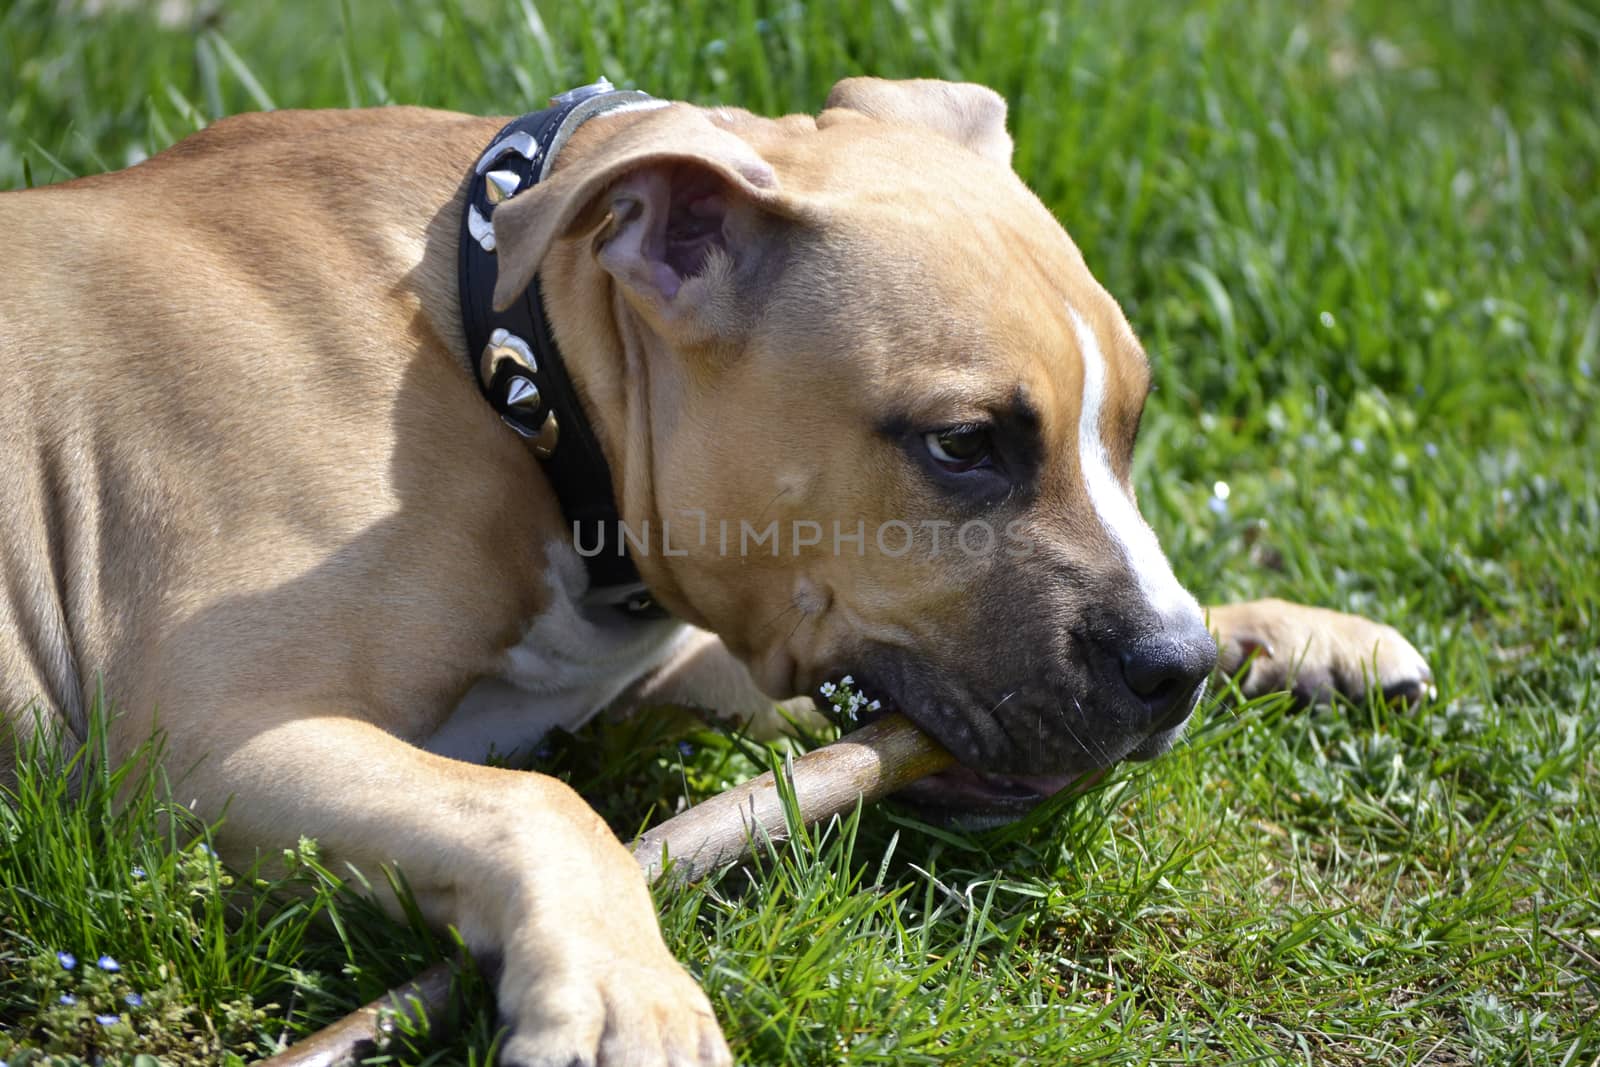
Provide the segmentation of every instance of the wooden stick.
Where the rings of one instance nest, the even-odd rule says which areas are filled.
[[[853,810],[857,803],[869,804],[928,775],[951,766],[955,759],[903,716],[894,713],[849,734],[838,741],[793,760],[790,777],[801,817],[809,826]],[[649,881],[655,882],[669,865],[674,879],[692,881],[748,853],[763,837],[778,840],[786,837],[787,829],[780,790],[772,772],[767,772],[690,808],[640,836],[631,847]]]
[[[812,826],[866,805],[953,764],[953,757],[901,715],[891,714],[793,761],[789,776],[802,820]],[[686,810],[640,836],[630,847],[649,881],[654,882],[668,869],[675,880],[691,881],[745,855],[763,839],[781,840],[788,834],[781,794],[774,775],[769,771]],[[448,963],[434,964],[402,986],[260,1064],[264,1067],[326,1067],[353,1063],[376,1051],[379,1039],[395,1030],[396,1015],[428,1016],[437,1034],[449,1003],[452,969]]]
[[[275,1067],[333,1067],[354,1064],[378,1051],[379,1041],[395,1031],[399,1016],[428,1019],[434,1034],[444,1035],[443,1017],[449,1006],[454,975],[449,963],[438,963],[427,968],[402,985],[279,1053],[258,1063]]]

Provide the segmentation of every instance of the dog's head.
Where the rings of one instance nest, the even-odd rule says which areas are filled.
[[[593,120],[549,180],[497,209],[501,301],[512,299],[541,268],[558,339],[579,371],[615,460],[622,513],[637,535],[648,520],[652,549],[634,556],[656,595],[683,617],[718,632],[773,695],[805,693],[849,673],[872,699],[902,709],[952,751],[968,770],[922,787],[922,799],[951,806],[1019,810],[1083,772],[1165,750],[1192,709],[1217,654],[1196,602],[1178,583],[1134,502],[1129,465],[1150,378],[1144,353],[1115,300],[1095,281],[1069,236],[1012,171],[1002,98],[979,86],[851,79],[835,87],[821,115],[773,120],[681,105]]]

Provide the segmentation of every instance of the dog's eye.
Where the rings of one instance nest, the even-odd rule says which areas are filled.
[[[924,441],[930,455],[944,469],[954,472],[961,472],[989,465],[991,461],[992,448],[989,430],[974,426],[956,426],[924,434]]]

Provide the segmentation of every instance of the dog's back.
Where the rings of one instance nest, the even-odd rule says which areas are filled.
[[[71,260],[75,242],[59,229],[70,221],[72,195],[54,190],[0,195],[0,231],[9,236],[0,263],[0,431],[0,511],[6,527],[0,547],[0,713],[14,721],[18,733],[0,729],[0,782],[9,772],[11,742],[24,740],[39,726],[65,728],[81,739],[85,724],[85,686],[73,658],[67,603],[81,591],[71,553],[81,548],[65,516],[83,507],[74,490],[69,451],[91,445],[74,439],[75,425],[92,398],[59,393],[60,359],[76,360],[80,345],[74,343],[67,313],[77,302],[58,288],[64,278],[49,261],[52,245]],[[99,391],[97,382],[82,379],[81,388],[90,395]]]
[[[494,121],[406,108],[351,112],[291,112],[230,118],[132,169],[0,196],[0,232],[8,235],[0,265],[0,565],[0,713],[27,734],[41,721],[81,738],[102,677],[113,703],[138,706],[140,720],[169,696],[161,691],[175,655],[193,662],[196,644],[171,639],[185,619],[210,616],[211,641],[244,642],[246,626],[217,604],[324,568],[332,581],[377,568],[374,558],[393,551],[373,535],[398,511],[397,473],[448,467],[453,446],[496,454],[509,472],[527,459],[505,445],[453,353],[453,306],[426,306],[426,294],[451,293],[457,219],[439,211],[439,193],[460,179],[447,147],[460,140],[469,158]],[[395,463],[399,438],[439,453],[438,464]],[[487,487],[419,485],[416,492],[436,495]],[[10,765],[11,737],[0,736],[0,774]],[[392,170],[374,204],[371,172]]]

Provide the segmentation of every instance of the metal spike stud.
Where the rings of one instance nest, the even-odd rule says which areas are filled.
[[[534,383],[525,378],[513,376],[508,381],[505,397],[505,403],[510,407],[536,410],[540,403],[540,394]]]
[[[532,442],[536,455],[541,459],[547,459],[551,458],[559,440],[559,426],[555,413],[550,411],[539,432]]]
[[[595,82],[582,86],[576,87],[551,97],[549,103],[553,106],[559,106],[572,103],[576,103],[594,96],[613,91],[614,87],[610,81],[602,74]]]
[[[482,175],[502,157],[509,152],[515,151],[529,161],[536,159],[539,154],[539,147],[531,134],[525,131],[517,131],[494,143],[481,156],[475,167],[475,173]]]
[[[482,215],[478,210],[476,205],[472,205],[469,209],[467,222],[469,233],[485,252],[494,252],[496,247],[495,237],[492,226]]]
[[[526,341],[502,328],[497,328],[492,333],[489,341],[480,357],[479,366],[480,380],[486,385],[493,381],[502,362],[508,360],[525,371],[528,376],[536,374],[538,369],[534,356]]]
[[[485,175],[485,191],[490,205],[496,205],[516,195],[519,189],[521,180],[515,172],[503,170],[493,170]]]

